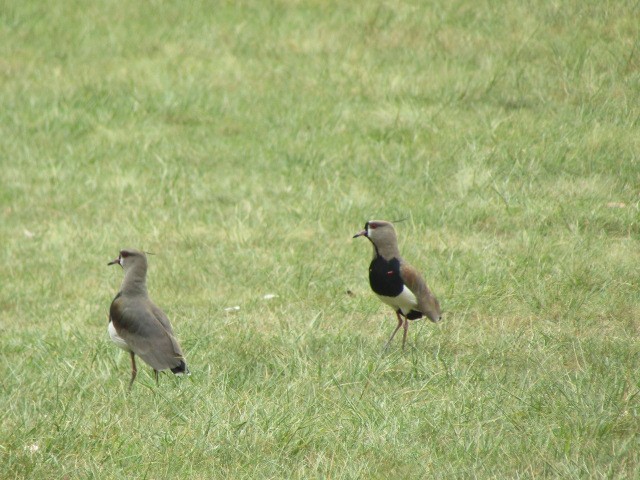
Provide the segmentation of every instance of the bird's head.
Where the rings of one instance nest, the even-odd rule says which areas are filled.
[[[397,238],[394,226],[390,222],[379,220],[371,220],[366,223],[363,230],[356,234],[355,234],[353,238],[364,236],[372,242],[377,253],[397,250]]]
[[[125,273],[132,268],[137,266],[143,268],[146,272],[147,264],[147,260],[146,255],[144,252],[133,249],[125,249],[120,251],[119,257],[115,259],[107,264],[110,265],[119,264],[125,271]]]

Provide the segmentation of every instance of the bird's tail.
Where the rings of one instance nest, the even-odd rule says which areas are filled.
[[[173,368],[171,368],[172,373],[176,375],[190,375],[190,372],[184,360],[181,359],[179,365]]]

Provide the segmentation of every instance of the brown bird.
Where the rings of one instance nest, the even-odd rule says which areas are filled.
[[[438,322],[441,318],[441,312],[439,303],[418,271],[402,259],[399,252],[396,233],[392,223],[385,221],[374,220],[366,223],[364,230],[356,234],[353,238],[364,236],[370,240],[373,246],[374,254],[369,269],[369,279],[371,288],[383,302],[391,306],[396,313],[398,321],[397,326],[384,348],[388,347],[400,327],[404,325],[404,330],[402,347],[404,351],[406,341],[409,321],[421,318],[425,315],[433,322]]]
[[[108,263],[108,265],[118,264],[123,268],[125,276],[120,290],[110,305],[108,332],[111,339],[117,346],[130,353],[132,372],[129,388],[131,388],[137,374],[135,355],[140,357],[153,368],[157,385],[158,383],[158,371],[169,369],[176,375],[189,374],[183,353],[165,313],[149,299],[146,285],[147,259],[145,253],[137,250],[121,250],[118,258]]]

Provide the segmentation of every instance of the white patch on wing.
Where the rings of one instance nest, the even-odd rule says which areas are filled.
[[[108,325],[108,330],[111,340],[120,348],[126,351],[130,351],[130,349],[128,345],[118,334],[112,322],[110,321]]]
[[[378,295],[380,300],[389,305],[396,311],[400,309],[404,315],[408,314],[412,310],[416,310],[418,306],[416,297],[411,290],[404,286],[402,291],[399,296],[393,297]]]

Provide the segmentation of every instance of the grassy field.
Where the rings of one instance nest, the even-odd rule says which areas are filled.
[[[0,347],[0,478],[195,478],[496,478],[636,478],[640,477],[640,11],[638,1],[293,1],[160,2],[3,0],[0,4]],[[107,311],[123,277],[120,268],[105,266],[125,246],[150,251],[149,290],[152,298],[170,315],[193,374],[186,380],[163,374],[158,388],[147,366],[128,395],[129,358],[107,339]],[[446,311],[443,323],[413,322],[404,354],[398,337],[385,356],[380,350],[396,324],[393,312],[371,294],[366,273],[372,250],[367,240],[350,238],[370,219],[407,220],[396,224],[404,257],[422,271]]]

